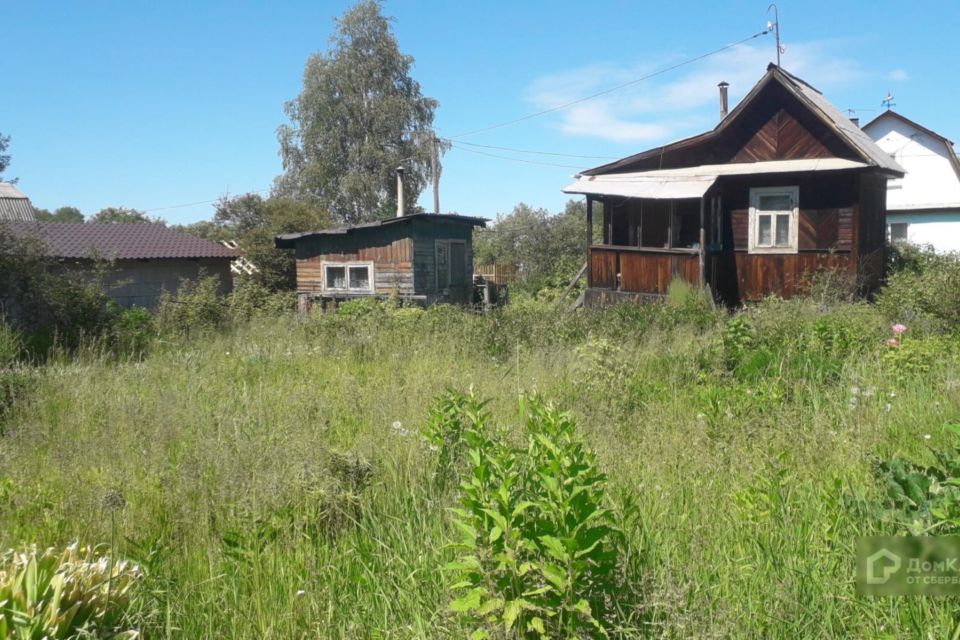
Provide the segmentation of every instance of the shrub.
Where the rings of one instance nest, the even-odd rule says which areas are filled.
[[[91,549],[72,544],[60,553],[51,548],[41,552],[35,546],[20,552],[9,550],[0,556],[0,638],[33,639],[91,637],[116,638],[136,638],[139,633],[130,628],[137,587],[141,574],[139,568],[124,561],[115,561]]]
[[[145,309],[141,307],[134,307],[126,309],[115,308],[112,326],[112,335],[115,348],[121,353],[137,357],[147,351],[156,333],[156,328],[153,316]]]
[[[454,546],[464,554],[447,568],[457,576],[451,588],[463,594],[449,606],[476,627],[473,638],[489,637],[496,627],[521,637],[606,637],[613,623],[610,617],[619,596],[617,576],[619,528],[616,514],[605,506],[605,477],[598,469],[595,457],[575,438],[575,425],[568,415],[536,397],[524,399],[527,441],[525,448],[512,446],[488,426],[489,417],[476,397],[450,398],[454,419],[465,423],[449,431],[461,434],[468,447],[469,471],[461,487],[461,509],[456,510],[458,528],[462,533],[462,541]]]
[[[292,291],[286,291],[274,292],[265,286],[251,279],[245,278],[238,278],[234,290],[228,298],[231,315],[236,322],[260,316],[272,317],[287,313],[296,309],[297,300],[296,293]]]
[[[931,248],[921,249],[910,247],[899,247],[897,257],[897,268],[889,275],[887,283],[878,298],[879,308],[891,322],[901,322],[912,327],[915,332],[926,332],[955,331],[960,328],[960,256],[936,254]]]
[[[188,334],[193,330],[223,327],[229,321],[229,308],[226,298],[220,295],[219,279],[215,276],[206,276],[195,281],[183,280],[176,295],[165,291],[161,297],[156,316],[158,325],[161,331],[175,333]]]

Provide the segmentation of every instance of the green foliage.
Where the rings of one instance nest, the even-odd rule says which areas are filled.
[[[888,276],[887,283],[878,297],[878,307],[891,322],[900,322],[909,326],[914,333],[949,332],[960,330],[960,257],[953,254],[936,254],[931,247],[918,248],[907,245],[897,246],[893,260],[895,267]]]
[[[231,313],[235,322],[239,322],[260,316],[274,317],[295,310],[297,302],[296,293],[292,291],[284,291],[274,292],[252,279],[243,278],[237,280],[228,300]]]
[[[448,423],[431,431],[442,433],[440,460],[455,454],[451,444],[467,443],[470,469],[461,486],[461,508],[455,511],[462,540],[454,546],[464,554],[447,568],[455,575],[453,589],[462,593],[449,608],[480,625],[472,637],[486,637],[498,627],[512,634],[533,638],[607,636],[612,625],[610,601],[617,597],[617,518],[604,504],[605,476],[598,471],[596,459],[575,437],[575,425],[569,416],[536,397],[524,398],[526,449],[514,447],[488,426],[489,417],[476,397],[448,394],[434,420]]]
[[[948,449],[930,449],[936,463],[928,466],[921,465],[904,459],[898,458],[878,463],[876,469],[880,480],[885,490],[887,503],[895,520],[914,535],[934,533],[940,535],[954,535],[960,532],[960,424],[947,424],[944,429],[953,439],[953,446]]]
[[[477,229],[474,233],[474,255],[476,264],[508,263],[518,265],[520,269],[520,285],[524,291],[545,293],[548,299],[553,296],[546,290],[552,289],[554,296],[559,294],[581,267],[585,259],[584,249],[586,217],[585,204],[581,201],[570,200],[562,212],[552,216],[546,209],[536,209],[524,203],[519,203],[509,215],[498,214],[495,222],[486,229]]]
[[[242,253],[258,270],[252,274],[239,276],[237,281],[248,281],[272,291],[292,291],[295,287],[295,264],[293,252],[275,248],[275,236],[284,233],[311,231],[327,228],[330,224],[329,214],[319,208],[286,198],[274,198],[264,199],[256,194],[247,194],[230,199],[224,198],[217,203],[213,222],[194,225],[189,230],[216,241],[227,239],[236,240]]]
[[[111,337],[114,343],[114,347],[119,353],[137,357],[147,352],[156,336],[156,327],[154,318],[147,309],[136,307],[122,309],[114,306],[110,309],[114,315],[111,330]]]
[[[193,332],[224,327],[230,319],[230,309],[228,300],[220,294],[220,284],[218,276],[205,276],[196,281],[182,280],[176,295],[165,291],[160,299],[156,315],[157,326],[161,332],[177,334],[189,334]]]
[[[99,554],[94,550],[73,544],[60,552],[52,548],[41,551],[34,546],[22,551],[9,550],[0,555],[0,639],[33,640],[68,638],[92,638],[135,639],[139,634],[131,625],[138,584],[142,576],[137,566]]]
[[[80,223],[84,222],[84,217],[82,213],[78,208],[70,206],[65,206],[57,208],[53,213],[46,210],[36,210],[36,219],[40,221],[44,221],[70,223]]]
[[[9,165],[11,159],[10,155],[5,153],[8,148],[10,140],[10,136],[5,136],[0,132],[0,178],[2,178],[3,173]]]
[[[147,223],[156,224],[167,224],[160,217],[151,217],[142,211],[136,209],[121,207],[106,207],[90,217],[89,222],[96,223],[139,224]]]
[[[430,131],[437,102],[422,95],[420,86],[410,75],[414,58],[400,52],[388,18],[382,14],[382,4],[374,0],[361,0],[337,20],[329,51],[312,55],[306,63],[303,88],[299,96],[284,107],[292,124],[279,127],[280,152],[285,172],[277,181],[278,190],[297,199],[314,202],[330,212],[337,222],[349,224],[388,217],[395,211],[396,195],[395,169],[402,164],[405,170],[405,201],[414,204],[428,180],[431,138],[416,133]]]

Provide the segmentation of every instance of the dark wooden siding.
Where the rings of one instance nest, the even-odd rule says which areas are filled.
[[[322,262],[374,262],[374,285],[376,294],[389,295],[395,292],[402,295],[411,295],[415,293],[413,275],[413,241],[409,238],[399,238],[385,245],[355,247],[352,251],[345,251],[337,253],[321,253],[297,259],[297,289],[299,293],[320,293],[323,288]]]
[[[859,155],[784,88],[772,82],[762,90],[735,122],[729,126],[718,136],[699,136],[682,143],[675,144],[659,153],[651,153],[618,167],[617,172],[630,172],[735,162],[750,162],[764,160],[837,157],[859,160]]]
[[[793,254],[751,254],[739,252],[735,256],[739,296],[742,301],[758,300],[770,294],[775,294],[785,298],[789,298],[801,292],[805,279],[819,271],[827,269],[850,272],[852,268],[851,253],[826,253],[804,252]]]
[[[590,261],[593,287],[613,289],[617,288],[617,273],[620,274],[620,291],[654,294],[664,294],[673,278],[680,278],[692,283],[699,283],[699,259],[697,254],[661,252],[630,248],[592,247],[590,253]]]

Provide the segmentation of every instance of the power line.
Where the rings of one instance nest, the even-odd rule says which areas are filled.
[[[454,143],[451,148],[489,157],[523,163],[536,165],[567,168],[578,169],[582,169],[583,165],[574,165],[544,162],[500,155],[463,147],[456,143]]]
[[[209,204],[220,201],[223,197],[213,199],[167,206],[141,210],[145,213],[148,213],[168,210],[193,206],[197,206],[205,204]],[[270,191],[270,187],[262,189],[244,192],[244,194],[264,193]]]
[[[711,51],[648,74],[587,96],[582,97],[566,103],[496,124],[462,133],[451,137],[452,140],[507,126],[564,109],[569,107],[613,92],[663,74],[714,55],[762,36],[769,33],[771,29],[767,29],[746,38]]]
[[[480,144],[463,141],[459,141],[458,144],[468,145],[472,147],[476,147],[521,153],[576,158],[588,159],[611,160],[619,159],[616,157],[606,156],[581,155],[564,153],[533,150],[529,150],[498,146]]]

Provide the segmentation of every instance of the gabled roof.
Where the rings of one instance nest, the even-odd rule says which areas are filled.
[[[431,222],[449,223],[485,227],[487,219],[476,217],[462,216],[454,214],[434,214],[418,213],[367,223],[325,230],[297,233],[282,234],[275,237],[275,246],[279,248],[293,248],[296,240],[306,237],[316,237],[354,234],[368,230],[396,224],[408,224],[416,219]]]
[[[17,187],[10,183],[0,182],[0,220],[23,221],[31,221],[35,219],[35,212],[27,196],[20,191]]]
[[[231,259],[237,256],[236,251],[216,243],[168,228],[161,224],[149,223],[76,223],[44,222],[8,222],[3,224],[17,236],[35,238],[46,244],[46,252],[50,257],[81,259],[87,258],[122,259],[219,258]]]
[[[922,132],[940,142],[946,147],[948,157],[957,176],[960,180],[960,160],[957,155],[951,140],[892,110],[887,110],[863,126],[863,130],[866,131],[874,125],[884,119],[893,119],[898,120]]]
[[[861,159],[866,165],[876,167],[888,173],[899,176],[904,175],[904,170],[865,133],[812,86],[774,64],[770,64],[764,76],[728,115],[713,130],[581,172],[581,175],[598,175],[622,170],[638,161],[655,157],[669,151],[688,148],[711,141],[731,127],[766,86],[775,82],[781,86],[817,117]]]

